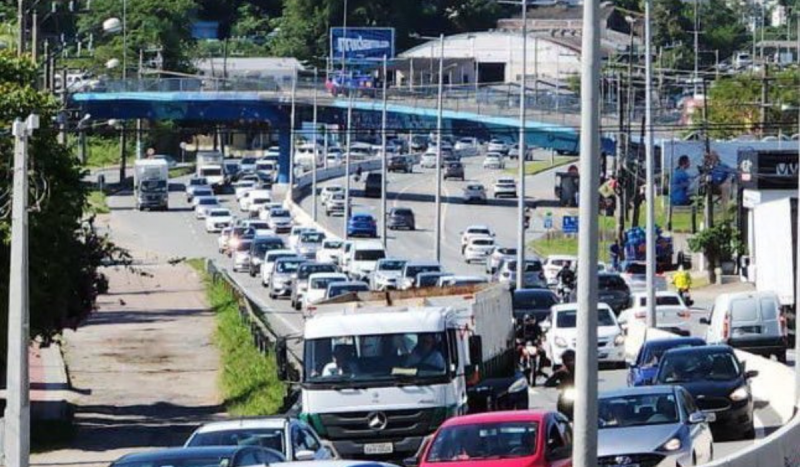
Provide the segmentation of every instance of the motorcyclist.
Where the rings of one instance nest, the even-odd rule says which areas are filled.
[[[679,294],[683,299],[687,305],[691,305],[691,300],[689,297],[689,292],[692,284],[692,280],[691,276],[688,271],[685,270],[683,265],[680,265],[678,271],[673,275],[672,282]]]
[[[572,269],[570,261],[566,261],[558,273],[556,277],[559,283],[559,290],[562,294],[562,297],[566,299],[567,291],[574,290],[575,280],[575,273]]]
[[[525,315],[522,326],[521,335],[521,340],[525,343],[524,348],[528,357],[530,369],[526,374],[530,385],[536,387],[536,380],[538,376],[549,377],[541,370],[547,364],[546,354],[542,344],[544,333],[539,323],[535,317],[530,315]]]

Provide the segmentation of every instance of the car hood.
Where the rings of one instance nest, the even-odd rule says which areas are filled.
[[[350,269],[360,271],[374,271],[375,267],[376,267],[377,261],[368,261],[354,260],[350,262]]]
[[[674,383],[683,387],[693,395],[695,399],[706,397],[722,397],[726,398],[737,388],[745,384],[741,378],[736,378],[732,380],[718,381],[717,380],[711,381],[698,381]]]
[[[674,424],[652,425],[623,428],[607,428],[598,430],[598,457],[639,453],[647,453],[654,452],[678,432],[681,424]]]
[[[401,277],[402,271],[381,270],[383,271],[376,271],[375,273],[376,277],[378,277],[388,279],[398,279]]]
[[[603,326],[598,328],[598,338],[610,338],[620,334],[621,331],[619,327],[615,326]],[[570,339],[573,339],[577,337],[577,328],[560,328],[554,331],[554,336],[560,336],[571,341]]]

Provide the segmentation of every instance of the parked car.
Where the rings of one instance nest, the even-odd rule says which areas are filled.
[[[513,178],[507,177],[501,177],[496,180],[493,187],[494,195],[495,198],[508,197],[514,198],[517,197],[517,189],[516,182]]]
[[[354,214],[348,219],[347,226],[347,236],[363,236],[372,238],[377,237],[377,227],[375,219],[372,215],[363,213],[359,214]]]
[[[699,410],[689,392],[679,386],[653,386],[629,388],[601,393],[598,398],[599,425],[598,430],[598,465],[619,465],[622,458],[631,460],[626,465],[702,465],[713,460],[713,438],[708,422],[714,419],[713,415],[708,415]]]
[[[286,249],[283,239],[273,235],[259,236],[257,235],[252,239],[249,266],[248,271],[251,277],[256,277],[260,272],[260,270],[266,256],[267,252]]]
[[[557,277],[558,273],[563,267],[565,263],[569,262],[574,270],[578,257],[570,255],[550,255],[545,260],[543,264],[543,270],[548,285],[556,285],[558,282]]]
[[[653,378],[656,376],[661,358],[665,352],[674,348],[681,348],[707,345],[703,339],[696,337],[678,337],[676,338],[670,338],[647,340],[642,344],[635,359],[629,366],[627,380],[628,386],[642,386],[652,384]]]
[[[548,357],[554,365],[562,365],[562,354],[568,349],[575,350],[577,343],[577,325],[578,303],[569,303],[552,306],[550,319],[543,325],[546,330],[546,350]],[[623,365],[625,361],[624,344],[625,338],[612,310],[607,304],[599,303],[597,307],[598,331],[598,361],[602,363],[611,363],[617,365]]]
[[[224,466],[231,467],[264,466],[284,462],[285,458],[280,452],[270,449],[253,446],[240,446],[224,446],[163,449],[157,451],[141,452],[124,455],[112,463],[109,467],[200,466]]]
[[[571,465],[572,443],[573,437],[569,421],[560,413],[552,411],[529,410],[531,411],[501,411],[456,417],[446,420],[423,447],[418,458],[407,461],[405,465],[418,465],[422,467],[437,467],[449,465],[457,465],[461,467],[567,467]]]
[[[189,437],[184,446],[186,448],[208,446],[258,446],[280,452],[286,459],[298,461],[332,459],[336,457],[330,447],[324,445],[314,430],[302,421],[296,418],[281,416],[244,419],[207,423],[199,428]]]
[[[785,319],[780,309],[778,296],[772,292],[742,292],[740,293],[722,294],[717,296],[709,318],[702,318],[701,323],[707,324],[706,337],[707,344],[726,344],[736,348],[767,357],[774,355],[781,362],[786,362],[787,336],[787,328]]]
[[[404,155],[396,155],[390,157],[388,161],[387,168],[387,172],[394,172],[413,173],[413,166],[412,162],[408,156]]]
[[[654,380],[654,384],[677,385],[684,387],[693,397],[701,411],[715,413],[715,419],[711,426],[715,431],[733,433],[744,439],[753,439],[755,436],[753,395],[750,388],[750,380],[759,374],[753,370],[747,371],[730,346],[723,345],[703,346],[673,349],[665,352],[662,357],[657,374]]]
[[[272,299],[291,295],[292,285],[295,276],[300,265],[307,260],[299,256],[287,257],[281,258],[275,261],[272,273],[270,277],[269,292],[269,297]]]
[[[230,226],[233,220],[233,217],[229,209],[225,208],[216,208],[208,211],[205,221],[205,226],[206,232],[211,233],[219,232],[223,229]]]
[[[489,236],[483,237],[473,236],[468,239],[468,242],[463,251],[464,261],[469,264],[474,261],[485,262],[487,258],[493,251],[495,247],[495,242],[494,237]]]
[[[479,203],[486,203],[487,201],[486,188],[481,184],[469,184],[464,187],[462,196],[464,203],[470,203],[474,202]]]
[[[335,263],[334,257],[340,252],[344,241],[338,240],[327,239],[323,241],[321,246],[316,253],[316,261],[324,263]]]
[[[482,168],[485,169],[497,170],[505,168],[505,163],[502,155],[495,153],[488,153],[485,157],[482,164]]]
[[[391,208],[388,214],[387,224],[387,228],[391,230],[402,229],[415,230],[415,219],[414,214],[411,208],[399,207]]]
[[[655,310],[657,327],[679,335],[690,336],[690,324],[691,312],[678,293],[666,291],[656,292],[656,303]],[[631,296],[631,307],[624,310],[620,313],[618,319],[623,328],[635,321],[646,323],[647,317],[646,292],[639,292]]]
[[[465,180],[465,176],[464,165],[460,162],[447,162],[444,169],[443,177],[445,180],[452,179],[459,179],[463,181]]]
[[[403,268],[406,262],[405,260],[390,258],[384,258],[377,261],[373,274],[370,274],[370,286],[372,290],[384,291],[397,288],[398,280],[402,273]]]
[[[312,273],[308,279],[308,288],[302,299],[302,304],[303,308],[308,309],[308,307],[324,299],[325,299],[329,284],[336,282],[347,282],[349,279],[344,273]]]
[[[495,274],[497,269],[503,260],[508,260],[515,259],[517,255],[517,249],[507,247],[495,246],[491,254],[487,257],[485,270],[486,274],[493,275]]]
[[[559,297],[552,291],[546,288],[530,288],[528,289],[514,290],[512,301],[512,315],[518,325],[521,325],[526,316],[531,316],[539,323],[545,322],[550,315],[551,307],[560,303]]]
[[[627,306],[630,301],[630,291],[624,280],[616,273],[598,273],[598,299],[602,302],[607,304],[613,309],[615,313],[618,313]],[[573,290],[573,295],[577,292]]]
[[[300,311],[303,298],[308,288],[308,280],[311,274],[320,273],[334,273],[338,272],[337,266],[330,262],[306,261],[299,266],[297,270],[296,275],[292,283],[291,298],[291,306]]]

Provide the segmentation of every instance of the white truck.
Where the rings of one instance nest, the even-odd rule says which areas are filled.
[[[168,210],[168,180],[169,176],[168,161],[161,159],[142,159],[134,161],[134,191],[135,205],[137,210],[150,209]]]
[[[343,458],[397,459],[414,456],[426,436],[431,435],[447,418],[467,413],[528,408],[528,388],[524,376],[515,372],[511,292],[506,286],[487,284],[449,288],[343,295],[308,308],[303,333],[303,374],[292,379],[301,383],[301,416],[323,437],[330,441]],[[278,373],[286,381],[293,372],[288,363],[287,338],[277,342]]]
[[[204,151],[202,150],[197,152],[196,163],[196,175],[200,177],[205,177],[208,183],[216,193],[221,190],[225,183],[225,173],[223,165],[223,153],[216,151]]]
[[[315,151],[313,143],[304,143],[299,145],[295,151],[294,162],[294,166],[300,166],[303,171],[311,171],[315,163],[319,168],[324,162],[323,145],[318,144]]]

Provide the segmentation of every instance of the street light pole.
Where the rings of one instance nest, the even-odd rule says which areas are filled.
[[[314,83],[313,106],[313,140],[312,185],[312,218],[316,223],[317,219],[317,147],[318,103],[318,70],[315,66],[314,71]]]
[[[25,23],[25,0],[18,0],[18,4],[17,21],[18,21],[17,54],[18,56],[22,56],[25,51],[25,34],[26,30]]]
[[[348,102],[346,126],[346,134],[345,171],[345,214],[343,217],[343,231],[342,238],[346,241],[348,238],[348,233],[347,226],[350,215],[351,205],[350,189],[351,157],[351,144],[353,100],[353,95],[352,90],[348,90]]]
[[[383,55],[383,81],[382,98],[383,102],[382,111],[382,174],[381,205],[382,227],[382,232],[381,236],[384,249],[387,247],[387,195],[386,191],[387,187],[387,101],[387,56]]]
[[[597,312],[598,210],[597,190],[599,183],[600,129],[599,113],[596,106],[599,96],[600,69],[601,63],[599,26],[600,21],[599,6],[600,0],[584,0],[583,19],[581,99],[580,164],[579,247],[577,304],[579,312],[577,318],[577,341],[575,382],[576,394],[574,409],[574,419],[575,443],[573,447],[573,465],[577,467],[593,467],[597,465],[598,436],[597,411],[598,378],[597,333]]]
[[[12,132],[15,139],[12,205],[11,250],[9,289],[8,343],[7,360],[7,405],[5,411],[5,467],[29,467],[30,441],[29,346],[28,228],[28,156],[29,138],[39,126],[39,117],[33,113],[24,122],[18,119],[13,123]]]
[[[655,230],[654,146],[653,142],[652,105],[653,92],[652,85],[652,56],[651,51],[652,29],[651,24],[652,0],[645,0],[645,116],[646,125],[645,129],[646,159],[646,192],[645,196],[647,204],[646,223],[646,301],[647,325],[656,328],[655,299],[656,250],[655,245],[656,238]]]
[[[441,239],[442,221],[441,217],[442,213],[441,203],[442,181],[442,124],[443,102],[443,71],[444,49],[444,33],[439,36],[440,44],[439,70],[438,85],[437,114],[437,142],[436,165],[436,190],[435,203],[436,209],[435,222],[435,261],[441,262]]]
[[[296,89],[298,74],[297,68],[295,68],[292,81],[291,94],[290,128],[290,139],[289,170],[289,185],[290,189],[294,182],[295,160],[295,130],[296,108]]]
[[[800,361],[795,357],[795,407],[800,406]],[[795,310],[800,309],[800,261],[796,261],[796,265],[795,278],[796,282],[795,299]],[[795,320],[795,355],[800,355],[800,339],[797,332],[798,326],[797,320]],[[798,186],[797,201],[799,207],[800,205],[800,174],[798,174]],[[798,106],[798,131],[800,134],[800,106]],[[800,210],[798,210],[797,220],[796,220],[798,228],[800,228]],[[800,240],[797,240],[796,252],[800,255]],[[797,39],[798,43],[798,51],[800,54],[800,34]],[[798,149],[798,163],[800,163],[800,146]],[[800,29],[800,18],[799,16],[798,27]]]
[[[123,0],[123,15],[122,22],[123,44],[123,63],[122,76],[123,80],[127,80],[127,51],[128,47],[127,40],[127,0]]]
[[[524,274],[525,268],[525,234],[526,184],[525,180],[526,128],[527,54],[527,0],[521,0],[522,18],[522,70],[520,88],[519,111],[519,151],[518,155],[519,167],[518,175],[519,179],[520,191],[518,198],[518,232],[516,289],[521,290],[525,288]]]

